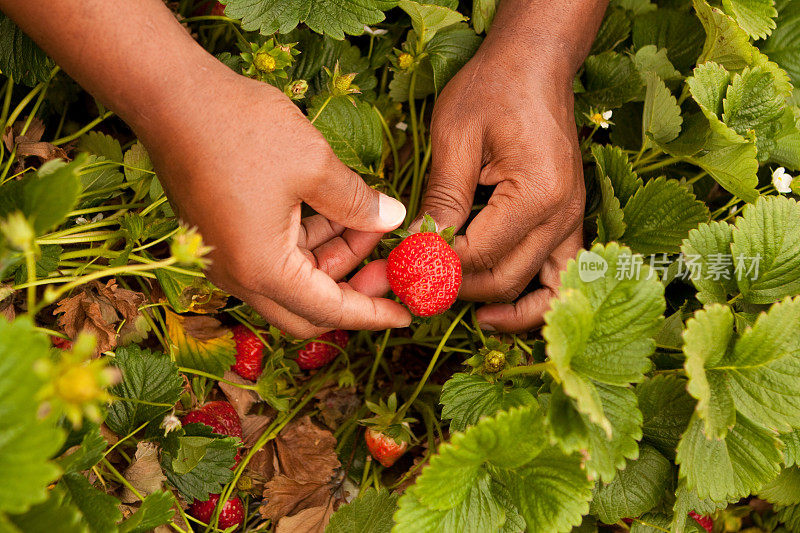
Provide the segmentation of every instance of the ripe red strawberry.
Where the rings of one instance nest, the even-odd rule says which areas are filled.
[[[234,526],[238,527],[242,524],[244,516],[244,508],[242,502],[237,496],[227,501],[220,512],[218,524],[220,529],[226,529]],[[208,501],[202,501],[195,499],[188,511],[190,515],[207,524],[212,520],[213,514],[220,496],[219,494],[210,494]]]
[[[391,467],[405,452],[408,446],[406,441],[397,442],[391,437],[381,432],[367,427],[365,434],[365,440],[370,454],[385,467]]]
[[[210,426],[215,433],[242,438],[243,434],[240,420],[234,408],[228,402],[222,401],[214,401],[208,403],[197,409],[186,414],[183,419],[183,424],[194,423],[201,423]]]
[[[310,341],[302,349],[298,351],[296,361],[299,367],[304,370],[318,369],[332,361],[341,352],[334,346],[320,342]],[[331,342],[343,348],[346,346],[349,340],[349,334],[341,329],[321,334],[316,340]]]
[[[236,363],[230,368],[235,372],[242,377],[256,382],[262,373],[262,363],[264,352],[264,345],[255,333],[243,325],[236,325],[232,330],[236,347]]]
[[[224,13],[225,5],[224,5],[217,1],[218,2],[215,2],[210,12],[211,16],[224,16]]]
[[[455,252],[443,237],[433,231],[409,235],[388,255],[387,277],[393,291],[415,316],[426,317],[436,315],[445,312],[456,300],[462,277],[460,260]]]
[[[712,517],[700,515],[694,511],[690,511],[689,516],[695,520],[699,525],[709,533],[712,533],[714,523]]]

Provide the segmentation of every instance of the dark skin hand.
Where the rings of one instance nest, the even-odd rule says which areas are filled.
[[[432,126],[432,169],[420,212],[431,214],[439,226],[462,228],[470,214],[477,184],[495,187],[490,200],[453,244],[461,259],[464,276],[460,298],[494,303],[478,309],[478,320],[486,329],[517,333],[541,325],[550,299],[556,295],[561,271],[581,247],[585,195],[581,160],[573,112],[572,79],[589,51],[607,5],[607,0],[560,2],[537,0],[502,0],[489,34],[477,53],[447,85],[435,105]],[[516,299],[538,272],[542,288]]]
[[[55,0],[48,2],[0,0],[0,8],[34,38],[66,71],[129,124],[147,148],[160,179],[183,220],[198,227],[206,242],[214,246],[209,277],[220,287],[250,303],[270,323],[295,336],[309,338],[331,329],[382,329],[408,326],[412,317],[401,304],[379,297],[388,291],[384,262],[373,262],[344,283],[337,283],[373,251],[383,233],[398,228],[406,213],[402,204],[368,187],[361,178],[339,161],[322,135],[279,89],[235,74],[198,45],[160,0]],[[308,204],[320,214],[300,220],[301,204]]]

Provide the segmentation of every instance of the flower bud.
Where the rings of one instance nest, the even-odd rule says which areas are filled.
[[[485,356],[484,361],[484,369],[486,372],[493,373],[499,372],[505,365],[506,360],[505,355],[502,351],[492,350]]]
[[[35,238],[35,233],[27,220],[22,213],[18,211],[10,214],[5,220],[0,221],[0,231],[5,237],[13,248],[20,250],[27,250],[32,244]]]
[[[258,52],[253,59],[253,63],[257,69],[263,72],[271,72],[275,70],[277,64],[276,60],[273,56],[266,52]]]
[[[284,92],[287,96],[293,100],[298,100],[303,99],[308,89],[308,83],[304,80],[296,80],[285,86]]]
[[[404,70],[408,70],[414,64],[414,59],[412,55],[406,52],[402,52],[398,57],[398,65],[400,69]]]

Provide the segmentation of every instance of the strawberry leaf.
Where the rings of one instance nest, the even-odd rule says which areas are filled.
[[[118,399],[109,406],[106,423],[112,431],[120,435],[126,435],[144,423],[154,421],[160,422],[160,417],[170,410],[179,398],[183,388],[183,380],[173,362],[166,355],[142,349],[133,345],[117,350],[113,363],[122,373],[122,382],[109,389]],[[145,404],[140,401],[150,402]]]
[[[711,61],[718,63],[729,70],[740,70],[751,64],[759,52],[750,42],[749,36],[737,23],[734,19],[717,8],[710,6],[706,0],[693,0],[693,5],[706,33],[706,38],[702,53],[696,63],[701,64]]]
[[[422,4],[413,0],[399,0],[398,6],[410,16],[414,31],[419,42],[424,45],[433,39],[437,32],[455,24],[467,20],[465,17],[453,9],[443,6],[439,6],[431,4]]]
[[[5,526],[9,533],[26,532],[57,531],[61,533],[88,533],[88,528],[81,513],[69,498],[62,487],[57,486],[49,492],[47,500],[31,507],[29,511],[23,514],[7,516],[9,524],[3,521],[5,517],[0,516],[0,526]],[[57,530],[53,526],[57,524]]]
[[[63,476],[59,484],[64,487],[69,496],[72,503],[79,509],[83,516],[83,520],[87,523],[92,533],[106,533],[110,531],[116,531],[116,523],[122,519],[122,514],[119,508],[120,501],[108,494],[97,489],[82,475],[78,473],[68,473]]]
[[[664,82],[657,74],[651,72],[646,75],[646,92],[644,104],[643,125],[643,144],[646,148],[650,143],[650,139],[661,145],[672,141],[679,136],[683,120],[680,109],[675,98],[669,90]]]
[[[634,19],[632,36],[634,49],[638,50],[650,45],[654,45],[659,49],[665,49],[669,60],[678,70],[685,71],[691,68],[695,63],[702,50],[704,38],[703,28],[696,17],[687,12],[660,7],[656,10],[650,10]]]
[[[636,392],[638,399],[638,406],[642,414],[642,431],[644,441],[653,446],[664,455],[674,460],[675,450],[682,434],[686,429],[695,407],[695,402],[686,390],[686,380],[673,375],[658,375],[636,386]]]
[[[767,40],[760,44],[762,52],[788,72],[796,86],[800,86],[800,56],[796,53],[800,46],[800,5],[795,2],[783,2],[778,11],[777,26]]]
[[[2,13],[0,13],[0,70],[4,75],[12,77],[16,83],[20,83],[30,87],[47,80],[53,63],[38,46],[12,21]]]
[[[227,328],[223,327],[219,321],[209,316],[181,316],[166,309],[166,319],[167,333],[171,341],[174,352],[175,361],[181,366],[203,371],[220,376],[234,364],[236,350],[232,332]]]
[[[781,505],[789,505],[800,504],[800,467],[793,466],[788,468],[784,468],[778,476],[758,491],[758,496],[763,499],[771,503]]]
[[[642,187],[642,181],[633,169],[626,154],[618,147],[607,145],[593,145],[592,150],[592,155],[596,162],[599,175],[606,177],[610,180],[615,195],[619,200],[620,206],[624,207],[629,199]]]
[[[776,27],[776,23],[774,19],[779,14],[774,6],[774,0],[722,0],[723,9],[728,14],[734,18],[741,28],[749,34],[754,39],[765,39]]]
[[[165,524],[171,520],[175,513],[173,507],[176,503],[172,493],[163,491],[157,491],[146,496],[138,510],[126,520],[119,524],[119,533],[145,533]]]
[[[468,427],[474,425],[484,416],[492,416],[499,411],[534,403],[535,398],[527,389],[519,388],[508,388],[501,383],[487,381],[483,376],[457,373],[443,385],[440,402],[443,406],[441,419],[450,419],[450,431],[463,431]]]
[[[727,262],[723,259],[731,255],[732,226],[724,222],[713,221],[707,224],[702,224],[689,232],[688,238],[684,239],[681,249],[684,257],[684,266],[687,272],[691,272],[690,279],[698,291],[696,298],[704,304],[719,303],[726,303],[729,295],[737,292],[735,266],[733,261]]]
[[[162,451],[160,463],[169,482],[188,499],[208,500],[208,494],[220,494],[223,485],[229,483],[233,477],[234,458],[237,452],[237,439],[231,438],[217,438],[197,436],[177,436]],[[197,462],[189,468],[181,463],[182,459],[193,455]]]
[[[341,506],[332,516],[326,529],[326,533],[349,533],[355,531],[366,533],[390,533],[394,524],[392,517],[397,507],[397,495],[386,490],[367,489],[359,494],[359,497],[348,504]]]
[[[323,101],[318,101],[308,109],[308,114],[312,117],[317,117],[314,124],[326,138],[334,151],[341,161],[358,172],[363,173],[370,173],[369,169],[380,157],[383,145],[381,125],[378,116],[370,104],[362,101],[356,101],[354,106],[346,97],[338,97],[330,100],[322,112],[318,114]]]
[[[781,434],[780,438],[784,446],[783,452],[785,465],[788,466],[796,465],[800,466],[800,429],[795,429],[788,433]]]

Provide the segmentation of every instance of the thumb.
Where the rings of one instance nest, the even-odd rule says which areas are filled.
[[[417,231],[425,214],[430,215],[436,222],[439,229],[454,226],[457,230],[465,223],[471,212],[475,189],[478,183],[481,166],[481,146],[475,137],[458,138],[453,134],[448,135],[434,135],[432,150],[432,166],[427,186],[423,194],[420,210],[416,220],[409,229]]]
[[[397,200],[373,189],[366,184],[362,178],[336,159],[335,164],[331,165],[323,179],[312,184],[302,198],[309,206],[328,219],[345,227],[364,232],[383,233],[394,230],[403,222],[406,212],[405,206]]]

